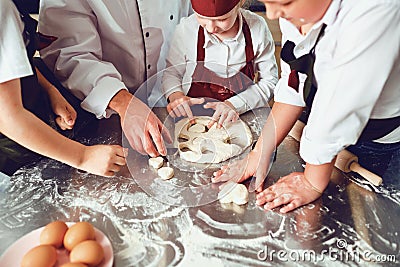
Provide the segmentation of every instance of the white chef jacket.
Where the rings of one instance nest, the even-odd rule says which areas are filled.
[[[250,29],[254,54],[255,55],[254,62],[255,72],[259,74],[259,81],[234,97],[228,99],[239,113],[255,108],[265,106],[273,94],[273,90],[278,80],[277,66],[274,54],[274,41],[264,18],[248,10],[240,9],[240,12],[244,17]],[[199,25],[194,14],[189,17],[182,19],[180,24],[176,28],[167,60],[167,69],[164,73],[162,87],[167,97],[174,92],[181,91],[186,95],[190,88],[197,58],[197,45]],[[205,67],[206,67],[221,77],[227,78],[237,74],[246,63],[245,44],[246,46],[244,35],[242,29],[242,17],[239,16],[240,20],[239,31],[235,37],[221,41],[211,34],[204,30],[205,38]]]
[[[333,0],[329,8],[322,19],[314,25],[305,38],[300,36],[299,32],[291,23],[284,19],[279,20],[284,42],[291,39],[296,45],[294,52],[296,58],[309,52],[313,46],[323,23],[327,25],[324,35],[316,46],[314,72],[318,88],[307,125],[304,129],[300,147],[300,155],[307,162],[313,164],[322,164],[330,162],[343,148],[356,143],[369,119],[379,119],[400,116],[400,0],[365,0],[361,2],[349,0]],[[281,61],[282,74],[275,90],[275,101],[304,107],[303,92],[303,85],[307,75],[300,74],[301,87],[298,93],[287,85],[290,68],[287,63]],[[376,142],[391,143],[400,141],[400,127]]]
[[[106,107],[112,98],[120,89],[127,88],[130,92],[134,93],[144,81],[152,76],[165,67],[165,56],[169,48],[169,39],[180,19],[192,12],[189,0],[162,1],[158,0],[139,0],[135,1],[125,0],[42,0],[40,4],[39,21],[39,32],[59,38],[48,47],[40,51],[41,56],[47,64],[65,86],[71,90],[74,95],[83,100],[81,104],[82,108],[95,114],[98,118],[109,117],[113,112]],[[157,102],[161,91],[156,84],[152,84],[146,93],[150,100]]]
[[[26,49],[22,35],[24,26],[17,9],[11,0],[0,0],[0,21],[1,25],[0,36],[0,83],[1,83],[27,76],[33,75],[32,69],[26,52]]]

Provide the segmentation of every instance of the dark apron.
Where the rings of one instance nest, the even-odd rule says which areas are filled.
[[[34,74],[30,76],[21,78],[21,90],[23,106],[47,124],[55,126],[54,116],[51,110],[50,104],[46,93],[41,89],[37,79],[36,72],[32,62],[34,54],[36,50],[36,32],[37,22],[26,13],[28,12],[22,11],[21,4],[15,3],[20,12],[21,18],[25,24],[23,35],[26,45],[28,58],[29,58],[32,68]],[[6,174],[10,175],[23,165],[33,161],[39,159],[39,155],[23,147],[0,133],[0,171]]]
[[[316,83],[314,77],[313,69],[315,60],[315,48],[321,37],[323,36],[326,25],[324,24],[320,32],[314,45],[308,54],[306,54],[298,58],[295,57],[293,52],[295,45],[292,41],[287,41],[284,45],[281,51],[281,59],[287,63],[290,66],[291,72],[289,76],[288,85],[297,91],[299,90],[299,79],[298,72],[306,74],[307,78],[304,85],[303,95],[306,105],[304,110],[299,119],[303,122],[307,123],[317,89]],[[385,136],[400,126],[400,116],[384,119],[369,119],[369,120],[358,140],[361,141],[372,141]]]
[[[243,17],[243,25],[242,30],[244,34],[246,46],[245,45],[246,61],[246,65],[236,74],[228,78],[223,78],[218,76],[212,71],[208,69],[204,66],[205,52],[204,44],[205,42],[204,30],[200,25],[198,31],[197,54],[197,62],[196,67],[192,76],[192,83],[187,95],[191,97],[206,97],[221,101],[223,101],[243,91],[253,84],[255,75],[254,68],[254,55],[251,35],[250,30],[246,22]]]

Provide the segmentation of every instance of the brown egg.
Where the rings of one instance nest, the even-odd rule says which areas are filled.
[[[95,238],[95,232],[94,228],[90,223],[86,222],[78,222],[71,226],[70,226],[66,233],[64,237],[63,243],[65,248],[70,251],[78,244],[83,241],[88,240],[94,240]]]
[[[66,231],[67,233],[68,227],[65,223],[66,222],[58,221],[54,221],[54,222],[47,224],[40,234],[40,244],[45,245],[52,245],[56,247],[56,248],[60,248],[63,244],[63,241]]]
[[[40,245],[33,248],[26,253],[23,258],[21,262],[21,267],[31,267],[35,266],[46,267],[53,267],[57,260],[57,252],[54,246],[50,245]]]
[[[80,243],[73,248],[70,254],[70,261],[74,263],[74,262],[78,262],[87,264],[90,266],[96,266],[102,261],[104,257],[104,253],[103,249],[100,244],[96,241],[91,240],[87,240]]]
[[[60,266],[63,267],[86,267],[88,266],[82,263],[66,263]]]

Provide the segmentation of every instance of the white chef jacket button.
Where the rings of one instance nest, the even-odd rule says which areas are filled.
[[[170,15],[169,19],[170,17],[170,20],[173,20],[174,16],[172,15]]]
[[[300,45],[299,44],[298,49],[303,50],[304,48],[304,46],[303,45]]]
[[[149,37],[150,35],[149,31],[148,33],[147,31],[145,34],[146,37]]]

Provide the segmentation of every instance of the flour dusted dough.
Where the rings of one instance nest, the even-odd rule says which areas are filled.
[[[163,167],[164,159],[161,157],[157,157],[153,158],[149,158],[148,162],[150,166],[156,169],[159,169],[162,165]]]
[[[225,125],[221,128],[217,128],[217,123],[215,123],[209,130],[207,126],[212,118],[207,116],[201,116],[199,117],[195,117],[195,125],[190,123],[188,118],[184,118],[177,123],[175,129],[175,135],[176,137],[175,144],[179,151],[180,157],[186,161],[198,163],[218,163],[240,154],[252,143],[252,135],[248,126],[241,120]]]
[[[170,179],[174,176],[174,172],[173,168],[169,167],[163,167],[158,170],[158,174],[161,179],[166,180]]]
[[[231,182],[228,182],[219,193],[218,196],[220,203],[224,204],[233,202],[234,203],[238,205],[243,205],[247,203],[248,203],[249,198],[249,194],[247,188],[243,184],[239,184]]]
[[[197,123],[189,127],[188,131],[191,132],[198,133],[202,133],[206,132],[206,126],[202,124]]]

